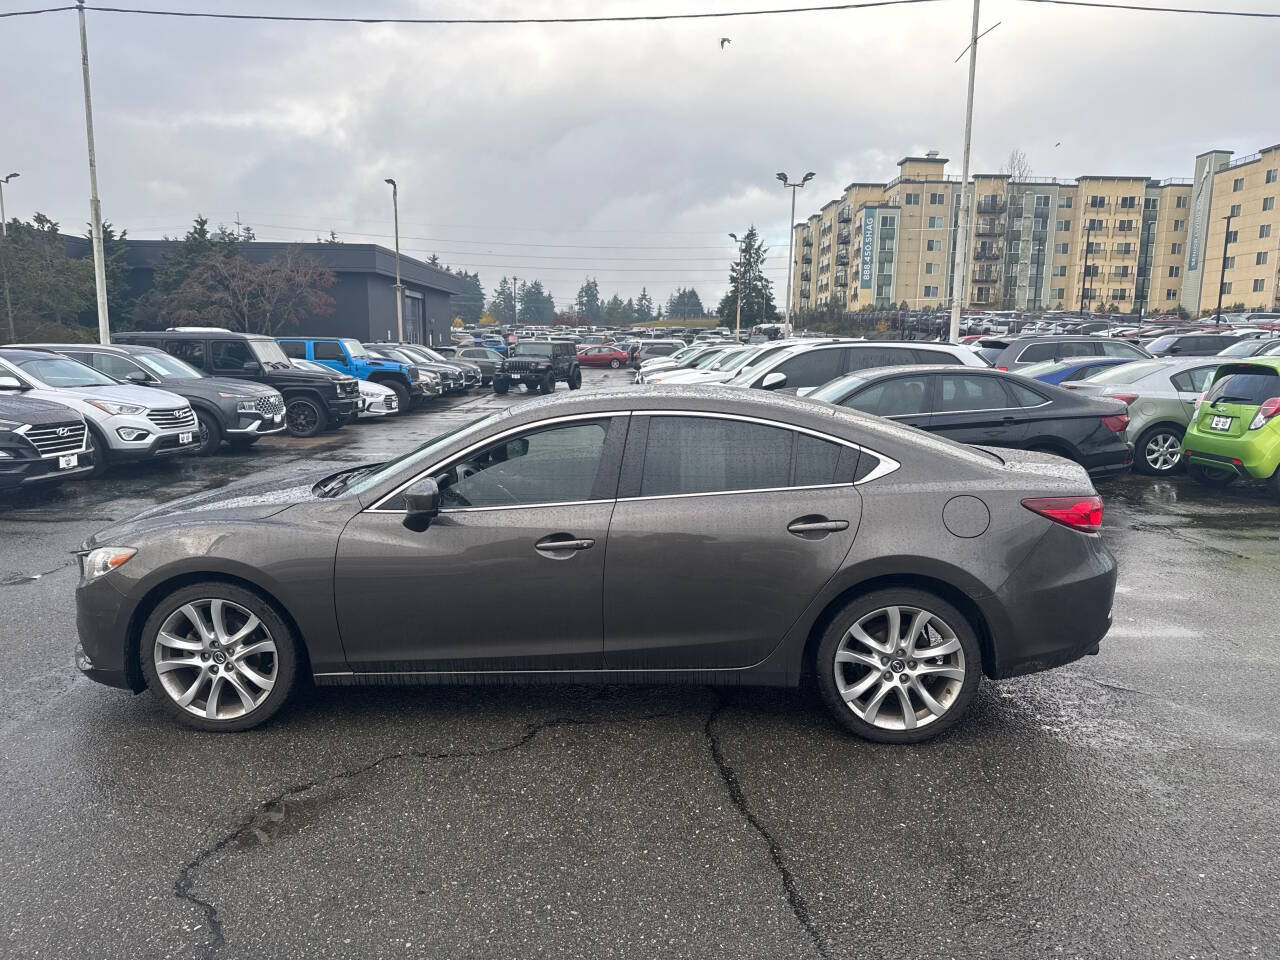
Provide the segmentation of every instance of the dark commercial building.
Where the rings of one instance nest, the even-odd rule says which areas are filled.
[[[293,247],[334,272],[338,282],[326,292],[337,302],[330,316],[308,318],[294,333],[310,336],[346,336],[365,341],[397,338],[397,323],[395,299],[395,252],[374,244],[336,243],[292,243],[251,241],[240,245],[245,257],[254,262],[265,262]],[[450,297],[464,291],[459,279],[441,268],[401,255],[400,264],[404,295],[404,336],[407,341],[430,344],[448,343],[453,315]],[[139,295],[152,288],[154,271],[167,254],[180,248],[181,240],[126,240],[131,288]],[[87,238],[67,237],[68,254],[79,257],[91,256],[91,245]]]

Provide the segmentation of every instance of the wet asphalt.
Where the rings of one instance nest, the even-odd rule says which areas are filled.
[[[1106,486],[1105,540],[1121,565],[1114,627],[1100,654],[1053,672],[982,687],[973,713],[952,733],[924,746],[894,749],[849,738],[809,692],[608,687],[307,689],[268,727],[239,735],[209,736],[174,726],[151,701],[84,681],[73,668],[75,571],[70,551],[96,529],[154,504],[265,472],[286,478],[381,457],[524,395],[452,399],[400,420],[360,423],[312,440],[266,439],[250,453],[141,466],[0,506],[0,957],[319,957],[1260,958],[1280,956],[1280,537],[1280,509],[1256,487],[1205,493],[1184,479],[1128,478]],[[587,390],[628,374],[588,373]]]

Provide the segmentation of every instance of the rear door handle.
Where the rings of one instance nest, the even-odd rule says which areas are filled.
[[[574,538],[565,534],[554,534],[543,538],[535,543],[534,548],[541,553],[554,558],[558,554],[562,556],[567,556],[574,552],[590,549],[595,545],[596,540],[587,538]]]
[[[787,528],[788,532],[799,535],[814,533],[828,533],[842,531],[849,527],[849,522],[844,520],[828,520],[824,518],[805,519],[801,518],[789,524]]]

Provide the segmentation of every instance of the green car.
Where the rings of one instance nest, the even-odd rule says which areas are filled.
[[[1183,442],[1183,454],[1190,476],[1198,482],[1210,486],[1224,486],[1240,476],[1265,481],[1274,497],[1280,501],[1280,357],[1259,357],[1252,360],[1226,363],[1219,367],[1197,405]]]

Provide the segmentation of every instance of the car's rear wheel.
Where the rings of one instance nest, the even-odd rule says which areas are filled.
[[[296,397],[288,401],[286,409],[286,420],[288,431],[292,436],[305,438],[314,436],[324,430],[328,424],[327,414],[317,401],[307,397]]]
[[[1237,480],[1237,474],[1233,471],[1202,466],[1190,461],[1187,465],[1187,473],[1196,483],[1213,488],[1222,488]]]
[[[1267,481],[1267,489],[1273,499],[1280,501],[1280,468],[1278,468]]]
[[[1175,472],[1181,464],[1181,447],[1183,439],[1183,431],[1169,425],[1157,425],[1146,430],[1137,441],[1135,467],[1137,471],[1148,475],[1161,476]]]
[[[609,366],[613,369],[620,369],[621,363],[617,358],[610,360]]]
[[[195,409],[198,424],[199,444],[195,452],[199,456],[209,456],[217,452],[221,444],[223,437],[221,426],[213,415],[203,410]]]
[[[972,626],[956,608],[934,594],[911,588],[893,588],[873,592],[851,602],[837,614],[823,636],[817,654],[816,670],[822,695],[837,719],[850,731],[867,739],[888,743],[914,743],[933,738],[953,726],[970,706],[982,671],[980,649]]]
[[[208,731],[242,731],[266,721],[280,709],[295,683],[298,661],[295,635],[275,608],[259,595],[236,585],[220,582],[205,582],[183,587],[160,602],[143,626],[139,651],[140,663],[147,685],[170,715],[189,726]]]

